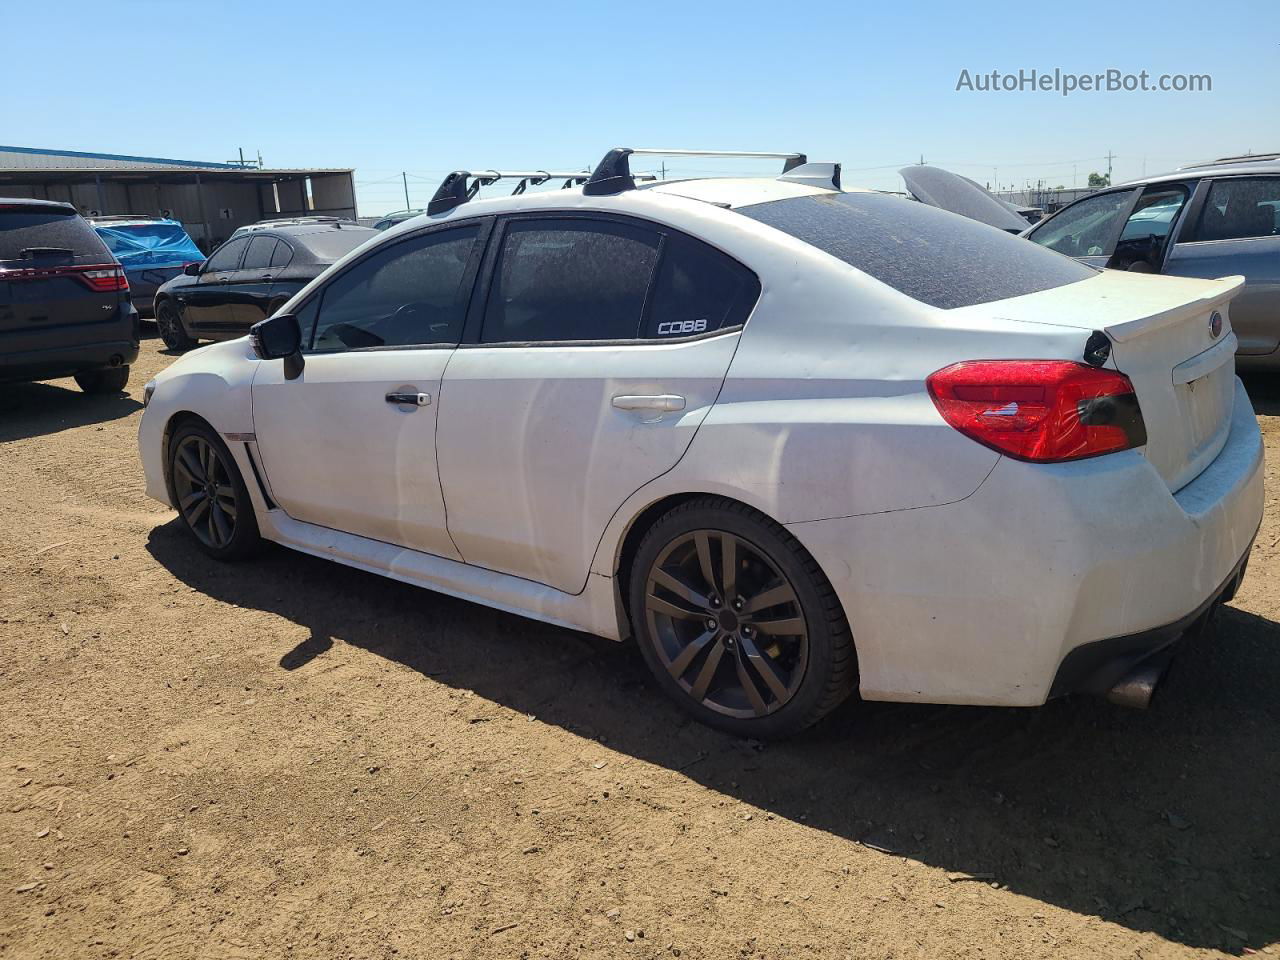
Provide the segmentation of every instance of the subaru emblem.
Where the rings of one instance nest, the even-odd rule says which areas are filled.
[[[1210,317],[1209,326],[1211,337],[1216,339],[1221,334],[1223,326],[1223,320],[1222,315],[1215,310]]]

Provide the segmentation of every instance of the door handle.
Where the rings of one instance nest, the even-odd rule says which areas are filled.
[[[385,395],[386,402],[390,404],[405,405],[420,407],[429,405],[431,401],[430,394],[424,393],[394,392],[390,392]]]
[[[612,407],[623,410],[647,410],[669,412],[684,410],[686,403],[685,397],[675,395],[620,395],[612,398]]]
[[[232,278],[229,276],[219,276],[215,278],[216,282],[223,283],[229,282]]]
[[[270,274],[265,274],[260,277],[260,280],[265,281],[271,281],[275,278]]]

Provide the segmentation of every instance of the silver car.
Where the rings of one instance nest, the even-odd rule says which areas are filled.
[[[1280,369],[1280,154],[1224,158],[1118,186],[1076,201],[1025,233],[1030,240],[1098,267],[1202,278],[1244,275],[1247,285],[1231,306],[1231,322],[1239,342],[1236,365],[1242,369]]]

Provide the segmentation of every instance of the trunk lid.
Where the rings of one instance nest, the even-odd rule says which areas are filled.
[[[998,317],[1021,322],[1070,326],[1082,330],[1082,350],[1089,331],[1102,330],[1112,342],[1110,366],[1128,376],[1134,386],[1149,437],[1143,452],[1173,492],[1193,480],[1220,452],[1228,436],[1234,396],[1236,339],[1230,327],[1228,304],[1244,284],[1244,277],[1200,280],[1104,271],[1096,278],[989,305]]]

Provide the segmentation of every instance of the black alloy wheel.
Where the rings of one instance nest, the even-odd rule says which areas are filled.
[[[246,555],[258,545],[260,538],[253,507],[241,476],[226,446],[209,427],[193,422],[180,428],[170,442],[170,473],[174,502],[186,527],[193,533],[202,548],[217,559],[230,560]]]
[[[699,719],[737,734],[762,737],[784,736],[810,725],[844,699],[853,688],[856,670],[852,641],[837,597],[814,561],[784,528],[743,505],[717,498],[702,498],[675,508],[654,525],[637,552],[631,578],[631,618],[643,655],[662,686]]]

